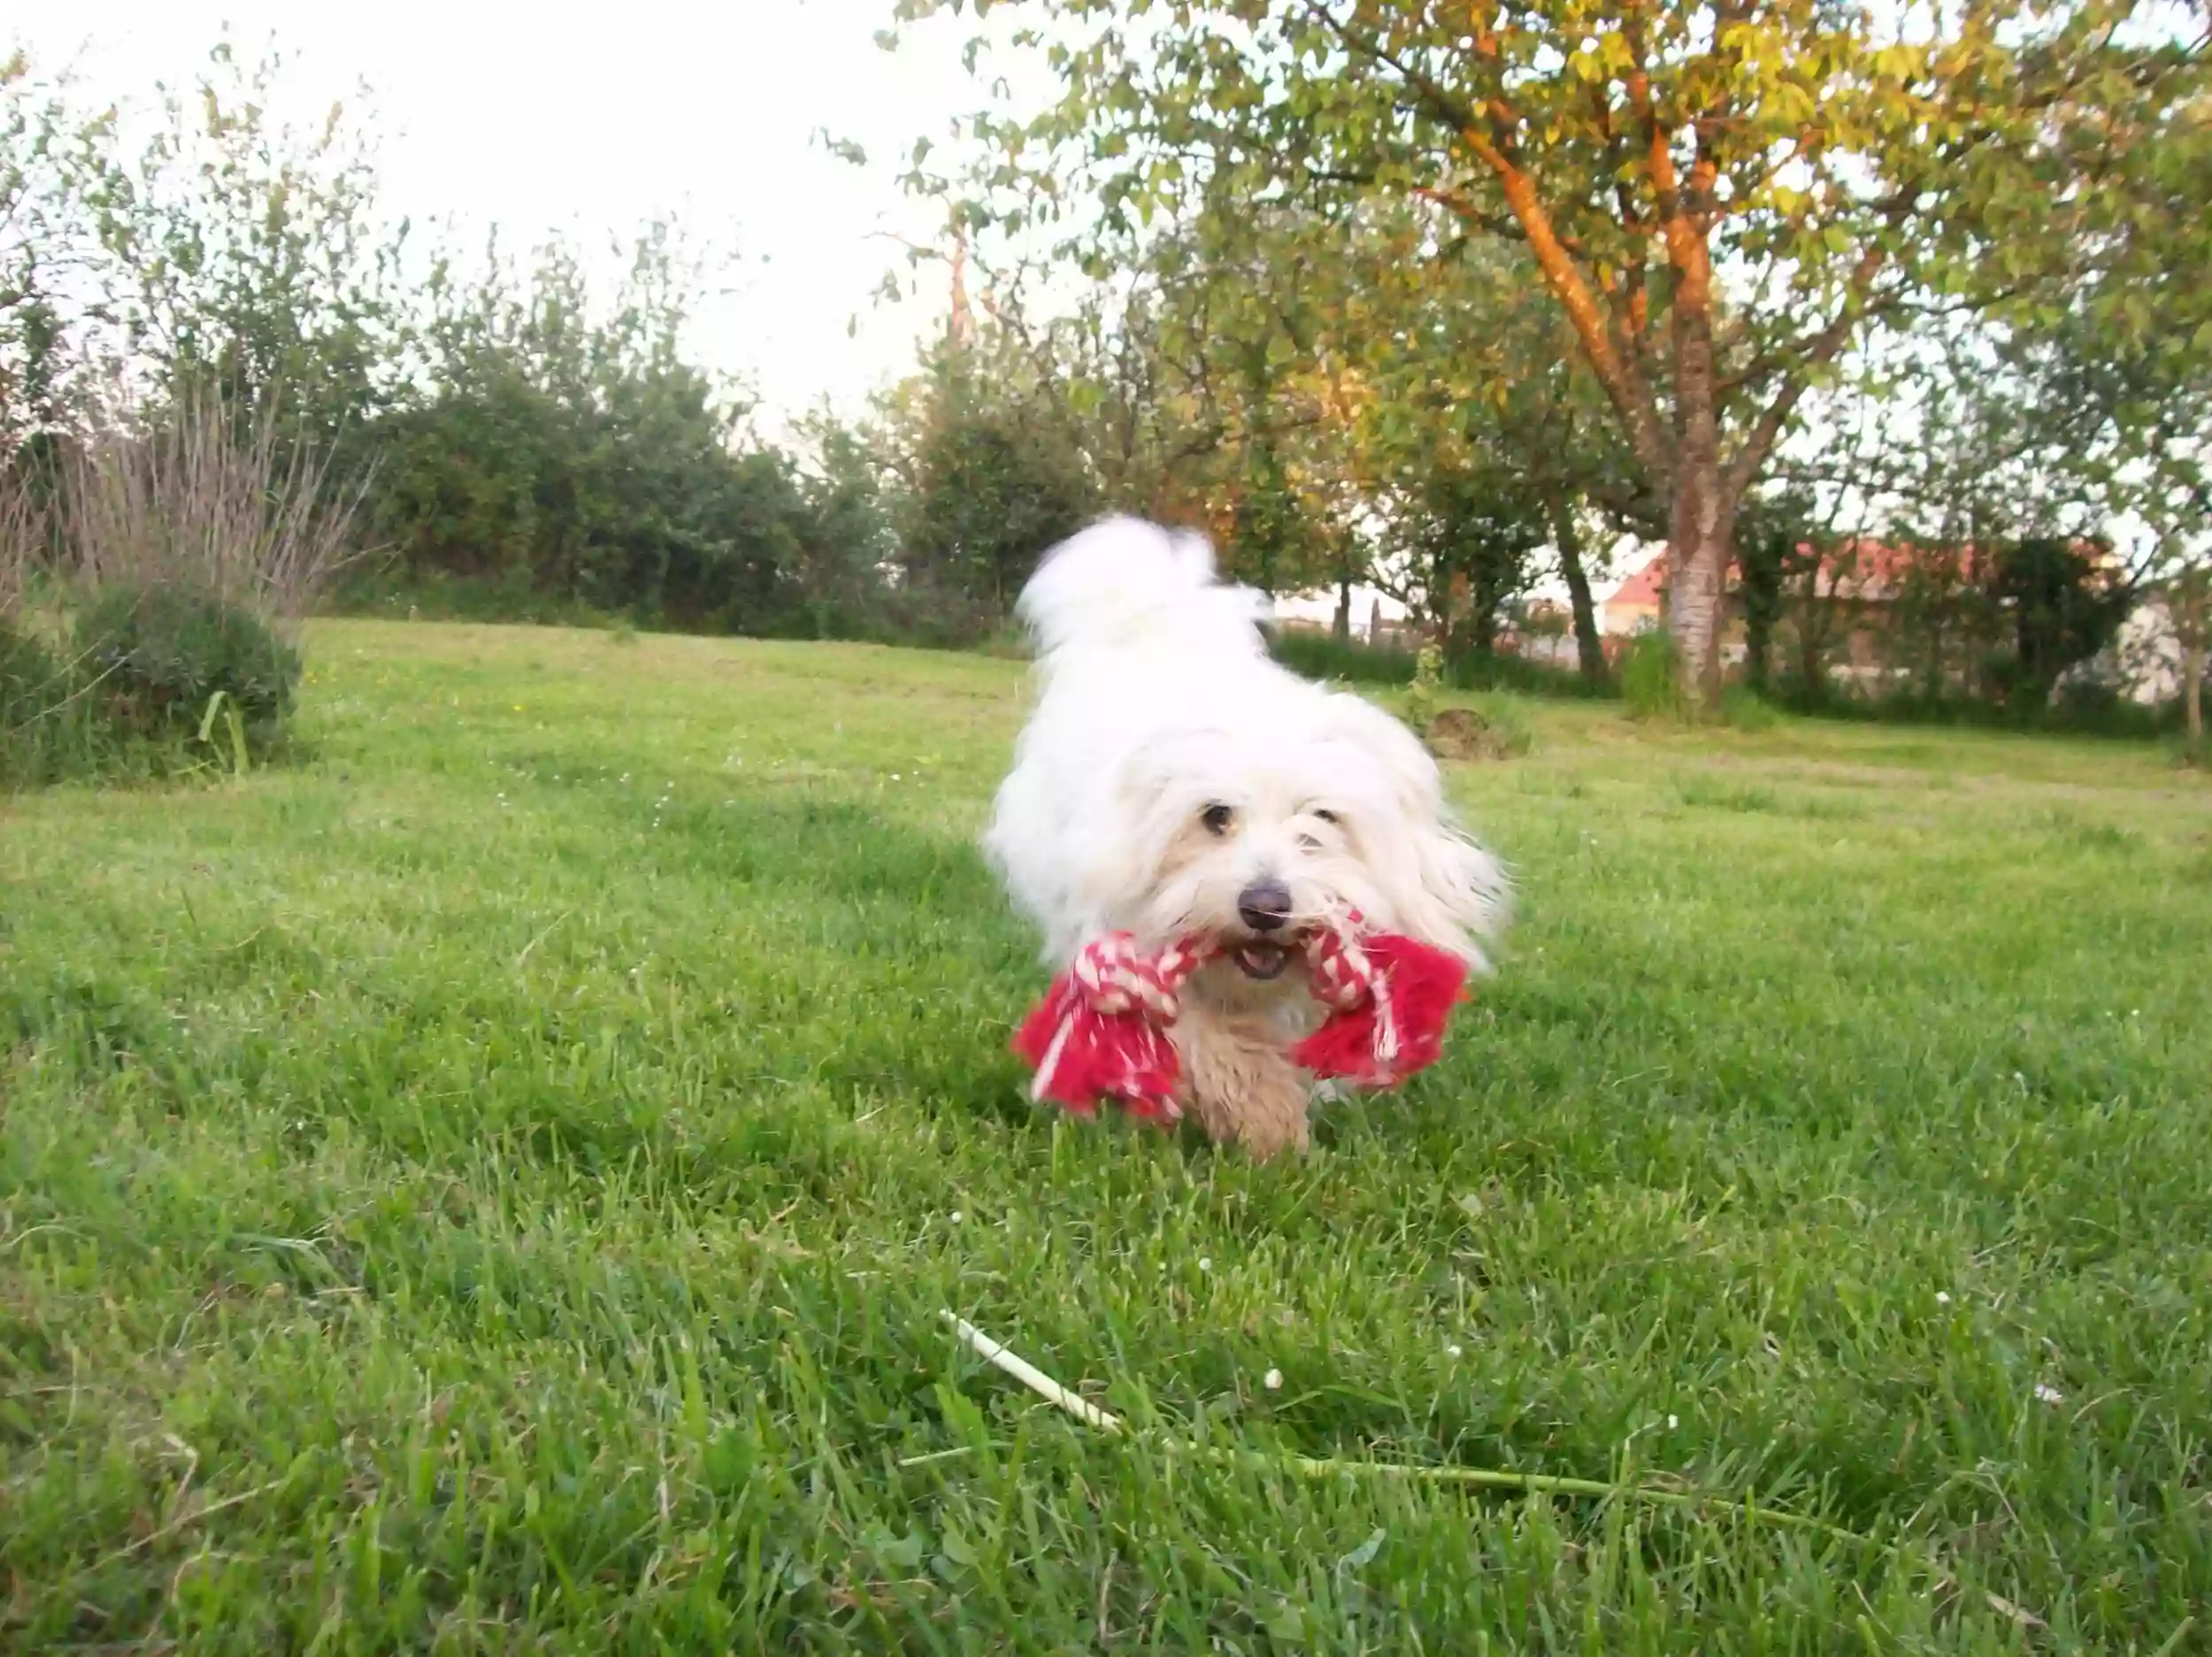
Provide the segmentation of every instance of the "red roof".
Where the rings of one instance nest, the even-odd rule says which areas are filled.
[[[1872,602],[1892,601],[1916,569],[1926,569],[1942,563],[1957,564],[1970,550],[1884,542],[1867,536],[1841,541],[1821,555],[1818,585],[1824,595]],[[1655,606],[1660,602],[1668,572],[1668,552],[1663,549],[1625,579],[1607,602]],[[1732,561],[1729,572],[1732,587],[1739,578],[1738,566]],[[1811,550],[1810,543],[1801,543],[1798,549],[1801,555]]]
[[[1658,606],[1664,583],[1669,553],[1663,549],[1644,565],[1629,575],[1606,602],[1609,605],[1618,603]]]

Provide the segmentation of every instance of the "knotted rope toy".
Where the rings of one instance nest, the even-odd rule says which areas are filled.
[[[1130,934],[1115,932],[1087,943],[1017,1032],[1011,1048],[1036,1068],[1032,1095],[1090,1116],[1101,1098],[1111,1100],[1139,1117],[1170,1124],[1179,1118],[1180,1060],[1168,1031],[1180,1015],[1180,993],[1193,973],[1220,953],[1220,946],[1204,936],[1179,940],[1155,955],[1143,953]],[[1458,956],[1399,934],[1363,932],[1354,914],[1343,924],[1316,927],[1301,940],[1312,994],[1331,1013],[1319,1028],[1292,1048],[1292,1061],[1317,1078],[1340,1078],[1365,1087],[1389,1088],[1435,1061],[1452,1009],[1461,996],[1468,968]]]

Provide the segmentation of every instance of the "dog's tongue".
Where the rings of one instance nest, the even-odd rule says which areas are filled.
[[[1249,978],[1264,981],[1279,977],[1288,964],[1289,954],[1282,946],[1266,943],[1253,943],[1239,947],[1233,954],[1240,970]]]

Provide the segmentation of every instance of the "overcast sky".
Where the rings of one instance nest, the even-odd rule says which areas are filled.
[[[188,84],[227,24],[242,57],[274,40],[289,57],[282,107],[309,119],[368,82],[389,207],[424,226],[454,219],[471,244],[495,220],[514,242],[563,227],[600,249],[606,236],[671,211],[694,234],[746,256],[729,294],[702,317],[694,346],[715,366],[749,375],[772,408],[796,412],[826,394],[848,410],[911,363],[917,331],[940,326],[944,296],[934,281],[924,300],[883,308],[871,293],[900,255],[883,230],[928,237],[935,216],[898,190],[894,163],[916,134],[941,137],[953,114],[979,101],[958,59],[963,24],[910,29],[894,54],[873,42],[890,19],[893,0],[721,0],[719,4],[527,5],[475,0],[382,0],[342,6],[257,0],[77,0],[25,9],[1,27],[50,70],[73,64],[82,89],[102,98],[150,100],[155,81]],[[824,127],[868,150],[865,170],[832,157],[814,139]]]

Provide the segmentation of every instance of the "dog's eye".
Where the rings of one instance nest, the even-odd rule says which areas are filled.
[[[1225,832],[1233,817],[1233,808],[1225,804],[1216,803],[1207,807],[1202,814],[1202,823],[1210,832],[1218,835]]]
[[[1333,825],[1337,825],[1340,819],[1335,812],[1327,809],[1317,808],[1311,813],[1316,818]]]

